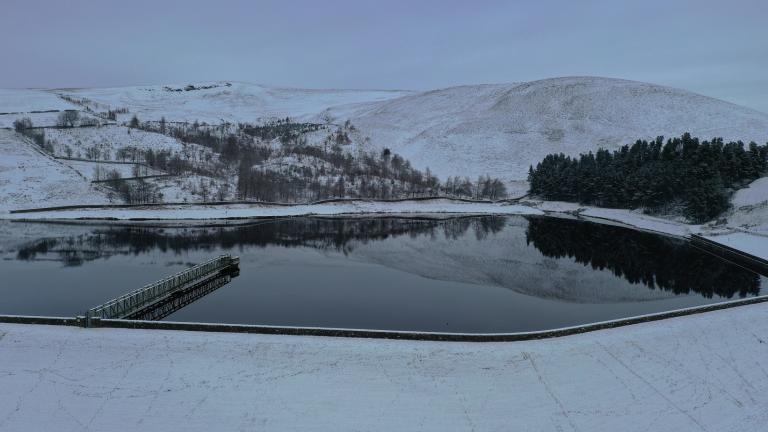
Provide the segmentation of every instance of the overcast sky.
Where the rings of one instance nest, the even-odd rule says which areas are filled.
[[[69,87],[183,83],[207,80],[235,80],[282,86],[333,88],[429,89],[460,84],[512,82],[571,75],[595,75],[630,79],[680,87],[768,112],[768,0],[690,1],[654,0],[635,1],[394,1],[320,1],[163,1],[5,0],[0,5],[0,87]]]

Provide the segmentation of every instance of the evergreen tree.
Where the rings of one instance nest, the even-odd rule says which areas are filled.
[[[644,208],[650,211],[658,211],[676,203],[682,204],[684,215],[694,222],[701,222],[714,218],[728,208],[727,190],[740,187],[766,173],[768,169],[768,144],[761,146],[751,142],[747,150],[742,142],[723,143],[722,138],[715,138],[710,141],[702,141],[686,133],[679,137],[665,141],[661,136],[650,142],[639,140],[630,146],[625,145],[613,152],[603,149],[571,158],[562,154],[550,154],[528,171],[530,193],[549,199],[570,201],[601,206],[629,208]]]

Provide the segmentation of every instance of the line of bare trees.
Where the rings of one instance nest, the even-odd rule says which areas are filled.
[[[294,122],[289,118],[275,120],[261,125],[251,125],[246,123],[210,125],[203,123],[170,123],[162,119],[158,122],[142,122],[134,115],[128,126],[174,137],[185,143],[192,143],[204,146],[219,154],[221,163],[236,168],[228,174],[236,178],[237,194],[240,198],[270,201],[303,201],[339,197],[354,197],[387,199],[438,195],[455,197],[496,200],[506,197],[506,187],[500,179],[483,176],[474,181],[467,178],[451,177],[443,184],[428,168],[423,171],[414,168],[407,159],[387,149],[377,153],[351,151],[347,146],[353,142],[350,134],[358,131],[349,121],[330,132],[321,145],[309,145],[306,135],[328,127],[320,124]],[[156,163],[148,153],[146,162],[153,167]],[[274,162],[290,159],[286,166]],[[279,148],[275,150],[274,142],[279,143]]]

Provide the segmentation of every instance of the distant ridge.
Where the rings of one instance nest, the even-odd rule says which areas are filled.
[[[42,90],[0,90],[0,113],[77,107],[57,98],[57,94],[86,99],[101,107],[127,107],[130,112],[122,121],[133,115],[145,120],[220,122],[250,122],[289,117],[302,121],[339,124],[349,119],[357,130],[350,136],[355,144],[372,151],[388,148],[406,157],[418,168],[429,168],[441,178],[456,174],[474,177],[485,173],[512,182],[525,180],[529,166],[553,151],[574,155],[602,147],[613,149],[641,138],[652,139],[659,135],[678,136],[686,131],[703,139],[720,136],[728,140],[768,142],[768,114],[691,92],[647,83],[600,77],[562,77],[521,83],[466,85],[421,92],[376,90],[305,89],[274,87],[231,81],[110,88]]]

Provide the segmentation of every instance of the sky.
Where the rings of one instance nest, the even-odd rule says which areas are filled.
[[[230,80],[280,86],[322,88],[431,89],[464,84],[520,82],[562,76],[588,75],[630,79],[681,88],[768,112],[768,3],[764,0],[546,1],[361,0],[265,1],[167,1],[3,0],[0,6],[0,87],[100,87],[159,84],[183,84],[201,81]]]

